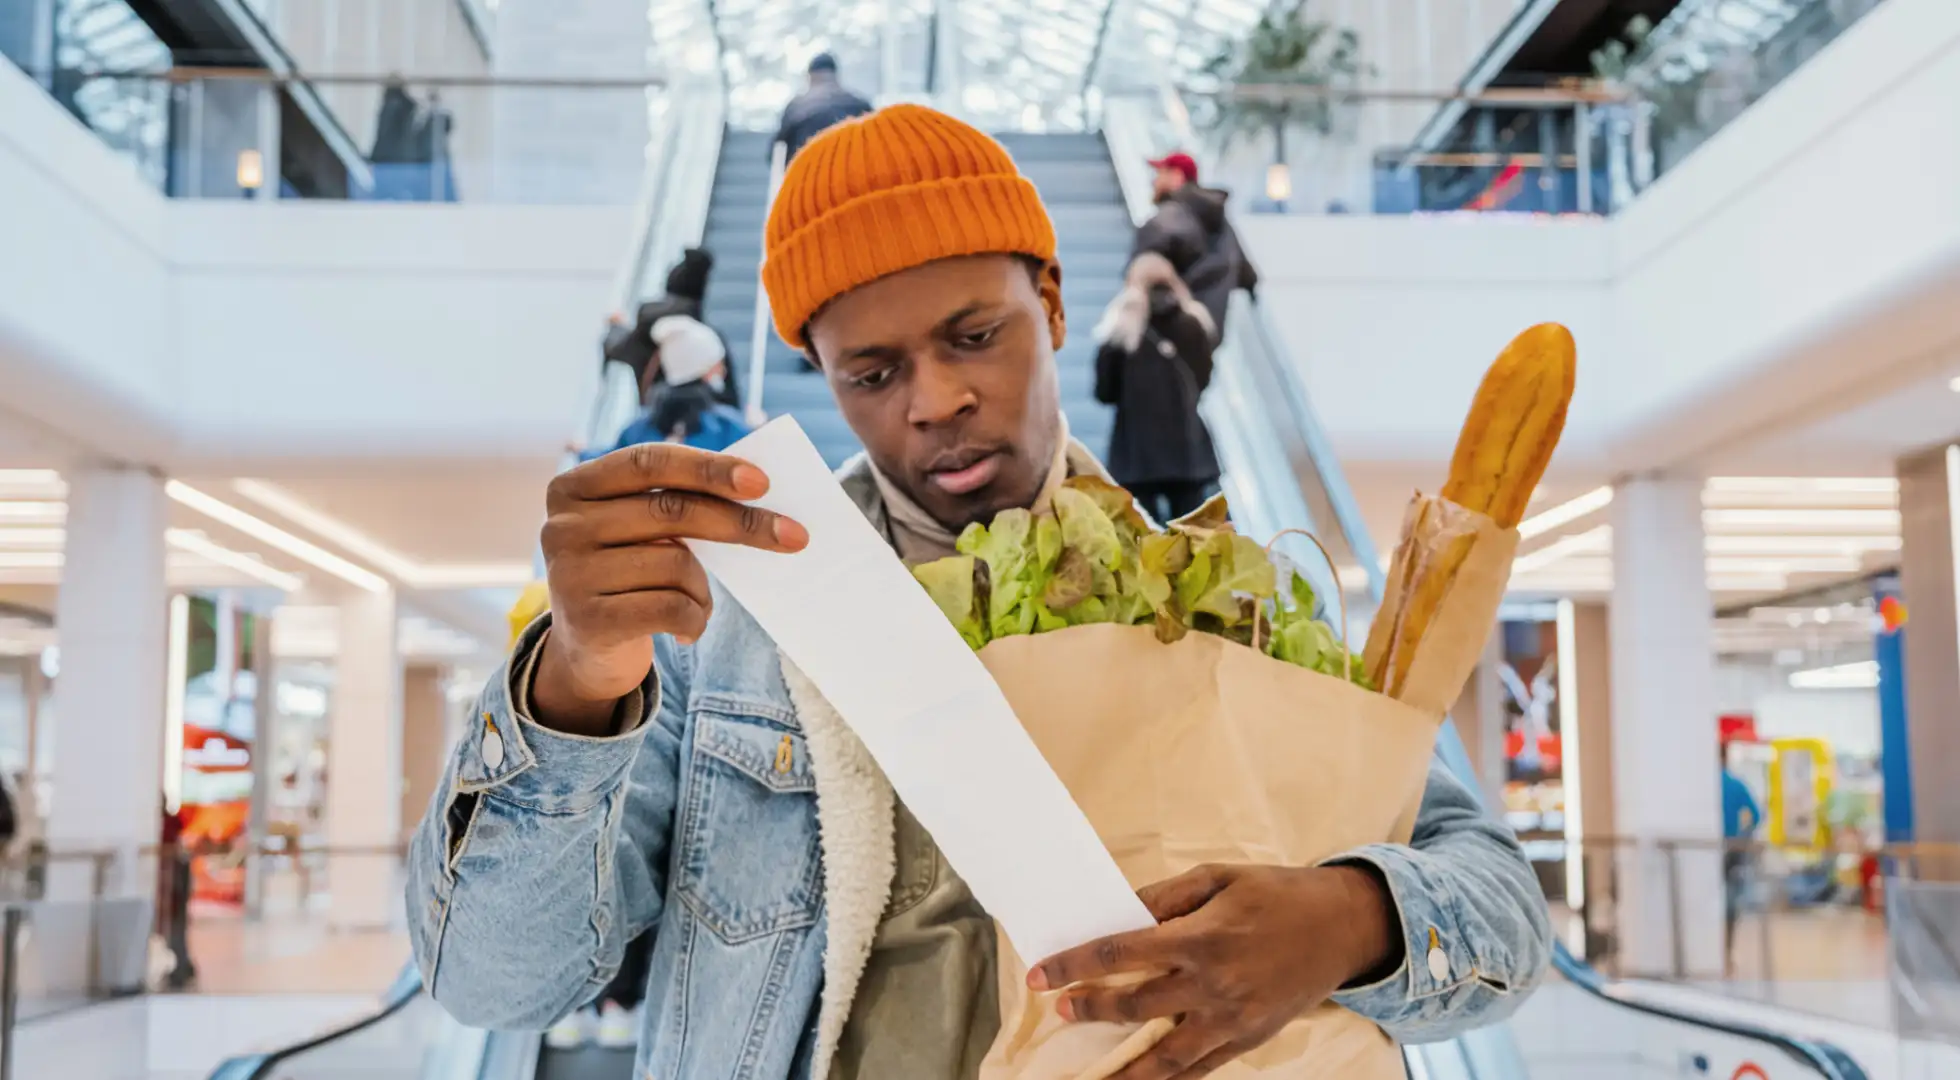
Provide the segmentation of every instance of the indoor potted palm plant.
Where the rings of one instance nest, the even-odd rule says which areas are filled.
[[[1207,107],[1200,110],[1201,123],[1217,140],[1221,154],[1242,138],[1270,137],[1273,153],[1267,187],[1269,197],[1283,205],[1291,187],[1288,171],[1290,134],[1326,138],[1347,126],[1357,106],[1352,94],[1374,69],[1362,57],[1358,32],[1307,16],[1305,0],[1281,0],[1266,12],[1243,40],[1225,46],[1207,62],[1202,71],[1217,82],[1217,90],[1202,96]]]

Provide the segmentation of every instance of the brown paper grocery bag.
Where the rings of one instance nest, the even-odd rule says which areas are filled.
[[[1132,885],[1139,888],[1205,863],[1308,865],[1367,843],[1405,839],[1425,783],[1439,715],[1277,660],[1216,636],[1193,633],[1174,645],[1160,644],[1148,628],[1100,625],[995,641],[980,653],[1037,746],[1082,808]],[[1163,1032],[1108,1024],[1066,1024],[1053,1012],[1053,995],[1032,995],[1024,989],[1025,965],[1001,937],[1002,1031],[981,1068],[981,1080],[1099,1080],[1146,1050]],[[1400,1053],[1378,1026],[1331,1005],[1293,1024],[1267,1045],[1211,1075],[1221,1079],[1390,1080],[1404,1076]]]

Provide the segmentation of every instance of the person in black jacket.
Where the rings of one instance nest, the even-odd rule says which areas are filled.
[[[1185,287],[1168,258],[1148,251],[1132,260],[1123,287],[1097,326],[1096,398],[1116,408],[1110,446],[1105,462],[1113,478],[1130,491],[1149,514],[1161,523],[1196,510],[1221,475],[1212,440],[1198,412],[1199,397],[1211,379],[1217,327],[1204,305]]]
[[[835,57],[823,52],[811,60],[808,67],[808,88],[789,103],[783,114],[775,141],[787,144],[786,162],[793,159],[803,145],[823,131],[846,119],[873,112],[871,103],[841,86]]]
[[[1156,170],[1154,193],[1158,212],[1138,230],[1133,255],[1151,251],[1168,259],[1192,295],[1207,309],[1217,330],[1216,340],[1222,342],[1230,294],[1237,289],[1255,290],[1259,278],[1228,219],[1226,209],[1229,192],[1199,185],[1197,164],[1189,154],[1178,152],[1150,162]]]
[[[714,261],[712,253],[703,248],[688,248],[668,274],[663,297],[640,304],[630,325],[620,315],[611,318],[602,346],[603,361],[625,364],[634,374],[635,381],[648,393],[664,382],[664,375],[656,370],[648,383],[647,367],[654,353],[652,326],[669,315],[683,315],[705,323],[704,307],[707,284]],[[715,389],[715,396],[721,403],[741,408],[741,396],[734,369],[731,364],[723,380]],[[722,344],[726,354],[728,346],[724,337]]]

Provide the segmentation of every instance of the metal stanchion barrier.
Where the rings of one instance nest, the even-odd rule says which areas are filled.
[[[24,911],[19,906],[9,904],[4,911],[4,918],[0,920],[0,942],[0,1080],[13,1080],[13,1054],[18,1005],[18,946]]]

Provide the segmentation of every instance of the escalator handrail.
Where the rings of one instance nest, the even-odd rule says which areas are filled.
[[[1303,441],[1336,520],[1332,523],[1368,574],[1368,592],[1378,606],[1384,592],[1385,576],[1366,524],[1327,435],[1311,405],[1305,384],[1268,312],[1256,297],[1248,297],[1257,348],[1237,350],[1241,357],[1265,366],[1273,384],[1283,388],[1277,405]],[[1844,1051],[1823,1041],[1792,1038],[1755,1025],[1713,1018],[1636,1000],[1614,990],[1614,983],[1568,949],[1563,942],[1554,941],[1553,966],[1566,979],[1594,997],[1656,1017],[1777,1047],[1829,1080],[1867,1080],[1863,1069]],[[1439,736],[1438,754],[1475,792],[1479,788],[1466,751],[1452,724],[1445,724]],[[1190,127],[1171,117],[1171,127],[1187,147],[1197,145]],[[1140,214],[1143,200],[1132,194],[1129,200],[1134,212]],[[1117,162],[1119,180],[1132,175]]]
[[[767,373],[766,356],[769,336],[772,331],[770,301],[766,290],[758,283],[750,345],[750,368],[745,404],[749,422],[758,426],[763,417],[764,385]],[[787,165],[788,145],[780,140],[771,145],[769,177],[766,188],[765,211],[771,207],[782,184]],[[756,240],[762,250],[758,263],[758,275],[767,256],[767,212],[762,235]]]
[[[211,1075],[210,1080],[269,1080],[275,1068],[290,1059],[325,1045],[367,1030],[400,1013],[423,994],[423,983],[418,967],[410,960],[380,998],[375,1011],[293,1044],[269,1051],[238,1056],[222,1062]]]
[[[1819,1040],[1794,1038],[1753,1024],[1714,1018],[1650,1002],[1638,1000],[1614,989],[1614,983],[1590,964],[1574,955],[1561,940],[1555,943],[1552,960],[1554,969],[1571,983],[1595,998],[1651,1016],[1774,1046],[1806,1065],[1827,1080],[1866,1080],[1867,1074],[1847,1053],[1830,1043]]]

